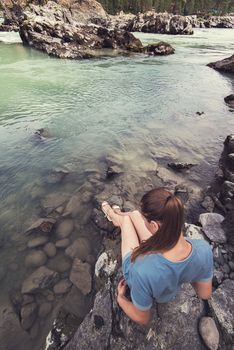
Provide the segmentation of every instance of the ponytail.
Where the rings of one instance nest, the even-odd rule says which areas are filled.
[[[160,188],[161,189],[155,189],[150,191],[143,196],[141,202],[141,211],[144,217],[149,221],[159,221],[159,230],[148,239],[144,241],[142,241],[138,247],[134,249],[131,257],[131,261],[134,262],[138,256],[146,254],[150,252],[158,252],[165,251],[169,250],[175,246],[178,241],[180,237],[183,225],[184,213],[183,206],[179,198],[172,194],[168,191],[164,189]]]

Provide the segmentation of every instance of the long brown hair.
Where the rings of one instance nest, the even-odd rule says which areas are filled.
[[[148,239],[144,241],[142,241],[138,247],[134,249],[131,257],[131,261],[134,262],[138,256],[146,254],[150,252],[159,252],[166,251],[174,247],[179,240],[183,225],[184,219],[184,209],[181,200],[162,187],[157,189],[154,189],[148,192],[142,197],[141,202],[141,212],[148,222],[153,221],[158,222],[159,226],[159,230]]]

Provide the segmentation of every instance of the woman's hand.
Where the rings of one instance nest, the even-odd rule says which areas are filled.
[[[117,289],[118,293],[118,297],[125,297],[127,285],[126,280],[125,282],[124,278],[122,278],[119,283]]]

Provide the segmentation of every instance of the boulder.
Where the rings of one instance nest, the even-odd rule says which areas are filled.
[[[225,344],[233,344],[234,340],[233,312],[234,308],[234,281],[226,279],[222,283],[215,291],[212,296],[212,297],[209,301],[209,305],[214,316],[220,325],[225,342]]]
[[[185,223],[185,229],[186,227],[185,236],[191,239],[204,239],[203,233],[202,232],[202,228],[198,226],[191,224],[189,224]]]
[[[214,69],[222,72],[233,73],[234,73],[234,53],[233,55],[225,59],[211,63],[208,64],[208,66]]]
[[[21,325],[23,329],[27,330],[31,328],[37,316],[37,309],[38,307],[36,303],[31,303],[24,305],[21,309]]]
[[[57,282],[58,278],[58,273],[47,268],[48,267],[42,266],[44,267],[40,267],[31,274],[23,283],[22,288],[21,290],[22,294],[33,293],[40,290],[51,287],[52,286]]]
[[[221,243],[225,243],[226,241],[226,236],[224,231],[221,226],[222,221],[223,223],[224,218],[222,215],[214,213],[204,213],[199,216],[199,222],[201,223],[203,231],[208,238],[213,242]]]
[[[66,219],[59,223],[59,224],[56,229],[56,234],[58,238],[63,239],[68,237],[72,232],[74,227],[74,223],[72,219]]]
[[[73,262],[73,263],[70,275],[70,281],[85,295],[89,294],[91,291],[92,286],[91,267],[88,263],[84,263],[76,257]]]
[[[174,54],[175,50],[171,45],[162,41],[160,42],[155,44],[151,44],[147,46],[144,48],[145,52],[149,54],[149,55],[156,56],[163,56],[167,55]]]
[[[65,252],[71,259],[78,258],[83,261],[85,261],[87,256],[91,253],[91,246],[89,242],[86,238],[82,237],[74,241],[70,246],[66,248]]]
[[[46,254],[43,251],[39,250],[34,250],[36,251],[32,251],[26,256],[25,261],[25,266],[28,267],[37,267],[41,266],[45,264],[47,260]]]
[[[132,34],[126,31],[114,29],[109,29],[96,24],[77,22],[75,17],[73,17],[70,9],[61,6],[49,0],[46,5],[41,6],[30,4],[24,12],[24,20],[21,21],[19,32],[24,45],[31,46],[37,49],[45,52],[50,55],[61,58],[67,58],[76,59],[97,57],[97,50],[105,48],[115,49],[127,51],[139,51],[142,47],[140,40],[135,38]]]
[[[213,350],[217,350],[219,345],[219,332],[216,325],[214,320],[210,317],[202,317],[199,323],[199,331],[202,338],[208,349]]]

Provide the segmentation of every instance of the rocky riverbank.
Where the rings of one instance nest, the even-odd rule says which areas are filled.
[[[79,327],[71,341],[65,346],[65,350],[93,349],[97,348],[118,349],[122,348],[153,349],[185,349],[189,348],[196,349],[219,349],[232,350],[234,332],[232,322],[232,315],[234,304],[233,294],[234,286],[234,256],[233,223],[234,197],[233,184],[234,169],[232,165],[233,144],[234,136],[230,135],[226,140],[224,150],[214,182],[203,198],[193,194],[190,190],[179,185],[180,175],[176,177],[177,185],[170,183],[170,176],[165,169],[158,167],[157,174],[158,178],[156,182],[153,178],[148,176],[144,181],[131,179],[126,188],[130,185],[134,187],[121,194],[116,183],[121,178],[122,170],[120,164],[111,164],[111,172],[112,176],[104,186],[103,190],[95,196],[95,208],[92,215],[93,221],[103,236],[103,248],[95,265],[94,274],[94,282],[97,292],[92,309]],[[211,245],[213,250],[215,266],[213,285],[214,289],[212,298],[207,302],[198,299],[190,286],[184,285],[176,300],[167,304],[154,304],[152,321],[148,327],[142,327],[135,324],[124,315],[116,303],[116,287],[121,274],[120,241],[117,230],[104,217],[100,209],[100,203],[107,198],[111,204],[116,203],[126,210],[136,207],[136,188],[142,188],[143,192],[157,185],[165,184],[160,173],[166,175],[167,186],[176,192],[186,201],[186,216],[188,221],[190,210],[196,200],[201,203],[199,220],[195,220],[195,224],[186,224],[186,230],[185,235],[193,239],[206,239]],[[61,320],[58,316],[47,339],[48,343],[47,349],[63,349],[69,338],[66,324],[61,325]],[[178,328],[186,332],[186,337],[181,340],[181,333]]]

